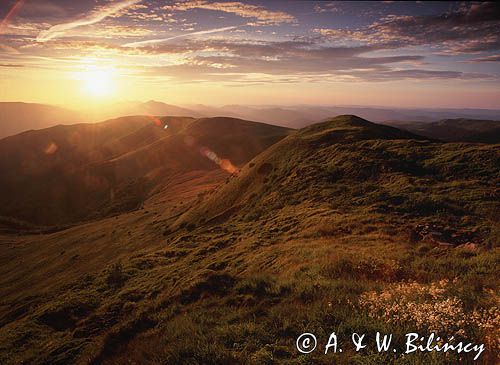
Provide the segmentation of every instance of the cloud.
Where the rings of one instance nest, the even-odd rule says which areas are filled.
[[[500,62],[500,55],[489,55],[491,56],[487,56],[473,59],[468,61],[469,62],[477,63],[480,62]]]
[[[150,35],[154,32],[153,31],[144,27],[142,27],[131,25],[126,26],[122,25],[99,25],[97,26],[89,27],[84,31],[80,32],[79,35],[83,37],[87,36],[90,38],[141,38]]]
[[[122,45],[125,47],[140,47],[149,45],[154,44],[161,43],[175,39],[196,35],[200,35],[209,34],[231,30],[237,28],[237,26],[230,26],[228,27],[218,28],[206,30],[187,33],[179,35],[166,38],[146,40],[146,41],[133,42]]]
[[[319,13],[323,13],[328,12],[335,13],[342,12],[342,10],[338,3],[334,2],[326,2],[319,5],[315,5],[314,10]]]
[[[239,78],[243,75],[256,74],[281,77],[294,75],[304,77],[319,75],[345,75],[354,70],[369,70],[373,72],[390,71],[389,64],[412,64],[422,62],[424,56],[414,55],[408,55],[377,57],[363,57],[362,55],[377,49],[369,46],[351,47],[333,47],[319,46],[312,42],[299,41],[268,42],[216,40],[209,40],[202,42],[187,41],[182,45],[168,45],[142,48],[143,52],[160,53],[174,53],[185,52],[184,63],[154,69],[175,78],[187,78],[191,75],[197,77],[219,75],[231,75],[235,78]]]
[[[160,66],[146,66],[142,69],[147,77],[167,77],[173,81],[190,83],[195,82],[223,82],[227,85],[238,86],[235,84],[262,83],[333,82],[342,81],[350,81],[381,82],[401,80],[490,80],[498,78],[493,75],[447,70],[422,69],[414,66],[424,64],[424,56],[416,55],[369,56],[371,52],[380,50],[377,45],[344,46],[336,47],[317,43],[313,40],[281,41],[232,40],[224,39],[196,40],[192,39],[179,43],[152,45],[145,45],[140,51],[153,54],[182,54],[175,64]]]
[[[126,0],[112,3],[99,9],[97,9],[87,16],[73,21],[52,26],[47,30],[40,32],[37,38],[36,37],[37,42],[45,42],[62,35],[69,30],[82,26],[95,24],[112,15],[132,5],[139,3],[142,0]]]
[[[12,23],[6,28],[4,28],[2,35],[9,36],[19,36],[20,39],[26,36],[32,37],[36,37],[37,34],[43,29],[51,25],[47,23],[40,23],[28,22],[18,22]]]
[[[24,65],[16,64],[0,64],[0,67],[7,68],[20,68],[24,67]]]
[[[5,44],[0,44],[0,53],[17,54],[21,53],[16,49],[10,46],[4,45]]]
[[[284,23],[292,23],[296,22],[295,17],[287,13],[280,11],[272,11],[257,5],[245,4],[241,2],[210,2],[202,0],[190,0],[182,2],[178,2],[173,5],[164,6],[162,9],[172,11],[186,11],[192,9],[201,9],[225,12],[233,14],[245,18],[254,18],[258,21],[254,25],[274,25]]]
[[[498,40],[498,19],[490,14],[495,12],[495,4],[468,4],[448,14],[429,16],[386,15],[373,23],[357,28],[338,29],[318,28],[312,38],[307,29],[297,28],[297,34],[287,34],[276,29],[279,35],[267,33],[255,40],[255,32],[236,34],[230,31],[245,28],[248,32],[248,23],[263,25],[296,22],[294,17],[281,11],[267,10],[262,6],[233,1],[170,1],[167,6],[149,1],[108,1],[99,14],[96,9],[83,18],[57,25],[39,34],[39,43],[32,42],[32,37],[13,37],[9,44],[23,52],[23,57],[31,50],[39,55],[54,57],[70,62],[81,62],[81,58],[90,56],[120,59],[122,70],[144,78],[156,82],[164,82],[166,78],[178,82],[219,82],[233,86],[237,84],[356,81],[381,82],[400,80],[499,80],[494,76],[476,72],[467,72],[467,66],[451,57],[447,66],[431,67],[424,55],[429,54],[429,50],[420,47],[408,54],[402,49],[407,46],[431,45],[433,53],[438,46],[441,54],[467,52],[479,54],[467,62],[498,62],[498,56],[487,56],[493,53],[480,53],[491,48]],[[245,18],[240,26],[224,26],[202,30],[190,30],[200,27],[190,13],[181,18],[177,12],[191,9],[217,10]],[[178,34],[169,36],[167,19],[176,17]],[[86,25],[78,31],[79,37],[56,38],[74,28]],[[4,55],[0,61],[2,65],[16,64],[18,56]],[[157,23],[151,24],[159,16],[164,19],[161,28]],[[319,3],[323,8],[335,11],[327,2]],[[26,24],[16,32],[31,30]],[[0,52],[12,51],[0,45]],[[131,17],[131,14],[141,14],[141,18]],[[19,39],[23,39],[26,43],[19,46]],[[226,19],[235,17],[224,14]],[[100,23],[106,17],[113,18]],[[142,13],[148,16],[142,20]],[[215,33],[221,34],[203,37]]]
[[[421,69],[410,69],[406,70],[383,70],[379,72],[363,72],[355,71],[349,74],[364,81],[379,82],[383,81],[404,80],[422,80],[445,79],[458,79],[462,80],[481,79],[491,79],[495,77],[487,74],[475,73],[467,73],[456,71],[445,71]]]
[[[18,15],[18,17],[25,19],[29,19],[32,21],[44,21],[48,19],[59,19],[64,18],[68,16],[68,12],[62,4],[58,4],[51,0],[40,0],[32,1],[34,0],[24,1],[22,8]]]
[[[355,30],[345,29],[331,29],[323,28],[315,29],[316,32],[333,41],[353,41],[388,48],[399,48],[407,46],[432,45],[453,53],[473,53],[500,49],[500,3],[472,3],[453,12],[440,15],[419,16],[399,15],[389,15],[367,26]]]

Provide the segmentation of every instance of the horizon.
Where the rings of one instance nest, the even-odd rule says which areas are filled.
[[[319,1],[273,2],[251,1],[171,1],[158,3],[147,0],[107,1],[83,1],[73,4],[57,0],[30,1],[10,0],[0,10],[0,101],[27,102],[55,105],[71,109],[103,108],[109,104],[139,100],[157,100],[175,105],[268,105],[271,98],[274,106],[346,106],[412,109],[500,109],[499,28],[500,5],[492,3],[435,2],[431,3],[369,2],[352,3]]]
[[[203,106],[216,108],[220,108],[234,106],[256,108],[301,108],[305,107],[330,108],[350,108],[382,109],[393,110],[411,110],[434,111],[461,110],[477,110],[500,111],[500,107],[496,108],[455,107],[431,107],[421,106],[417,107],[405,106],[376,105],[368,104],[363,105],[355,104],[277,104],[245,104],[239,103],[232,104],[184,103],[175,104],[160,100],[154,99],[150,99],[148,100],[130,100],[118,101],[115,103],[105,105],[108,107],[113,105],[128,104],[145,104],[152,102],[187,108],[195,106]],[[71,111],[82,112],[89,109],[84,107],[73,107],[60,104],[46,103],[34,101],[19,100],[0,101],[0,103],[12,103],[33,104],[44,105],[66,109]]]

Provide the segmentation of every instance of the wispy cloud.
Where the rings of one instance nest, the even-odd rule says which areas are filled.
[[[24,65],[16,64],[0,64],[0,67],[5,68],[20,68],[24,67]]]
[[[479,63],[477,62],[500,62],[500,55],[491,55],[489,56],[481,57],[473,59],[467,62]]]
[[[99,9],[97,9],[87,16],[70,22],[55,25],[44,31],[40,32],[37,38],[37,42],[45,42],[58,37],[62,35],[66,32],[77,27],[95,24],[112,15],[128,7],[140,2],[142,0],[127,0],[113,3]]]
[[[319,13],[323,13],[328,12],[335,13],[342,12],[341,9],[341,8],[338,3],[334,2],[325,2],[327,3],[323,3],[320,5],[315,5],[314,10]]]
[[[145,41],[133,42],[122,45],[125,47],[140,47],[160,43],[179,38],[196,35],[201,35],[214,33],[226,31],[231,30],[237,28],[237,26],[230,26],[228,27],[218,28],[200,31],[193,32],[165,38],[148,40]]]
[[[280,11],[275,11],[269,10],[261,6],[249,4],[245,4],[241,2],[210,2],[202,0],[187,0],[189,1],[178,2],[173,5],[164,6],[163,9],[171,11],[186,11],[192,9],[203,9],[224,12],[234,14],[241,17],[248,18],[253,18],[257,19],[259,25],[272,25],[284,23],[291,23],[296,22],[296,18],[290,14]]]

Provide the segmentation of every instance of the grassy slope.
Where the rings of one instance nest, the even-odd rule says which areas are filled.
[[[247,363],[326,364],[335,361],[364,364],[395,363],[407,364],[456,363],[457,358],[432,355],[404,358],[381,354],[357,355],[347,345],[343,354],[298,356],[294,346],[296,335],[308,330],[323,338],[334,330],[345,338],[352,332],[388,331],[398,336],[416,327],[412,321],[393,323],[359,305],[359,297],[372,290],[391,289],[395,284],[417,281],[422,287],[443,279],[455,280],[438,299],[459,298],[464,313],[497,305],[499,255],[495,244],[498,237],[498,146],[489,146],[430,142],[400,131],[346,116],[296,132],[264,152],[243,168],[238,177],[206,176],[187,185],[190,176],[184,176],[146,202],[145,209],[51,235],[24,238],[6,237],[2,243],[2,316],[0,362],[16,363],[21,360],[52,364],[75,363],[179,363],[222,364]],[[414,239],[414,226],[424,223],[434,224],[437,230],[450,230],[477,243],[478,249],[438,247],[426,238]],[[469,338],[485,341],[473,325],[467,328]],[[80,264],[71,263],[73,255],[82,255]],[[494,352],[482,357],[492,364]],[[19,260],[25,260],[24,281]],[[45,267],[43,275],[28,277]]]

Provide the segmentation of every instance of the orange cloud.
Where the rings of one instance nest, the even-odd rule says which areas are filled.
[[[261,6],[246,4],[239,2],[216,2],[210,3],[203,0],[190,0],[192,1],[180,2],[173,5],[164,6],[163,10],[184,11],[194,9],[202,9],[218,11],[230,13],[246,18],[254,18],[258,20],[258,25],[273,25],[283,23],[291,23],[296,22],[296,18],[290,14],[280,11],[270,11]]]

